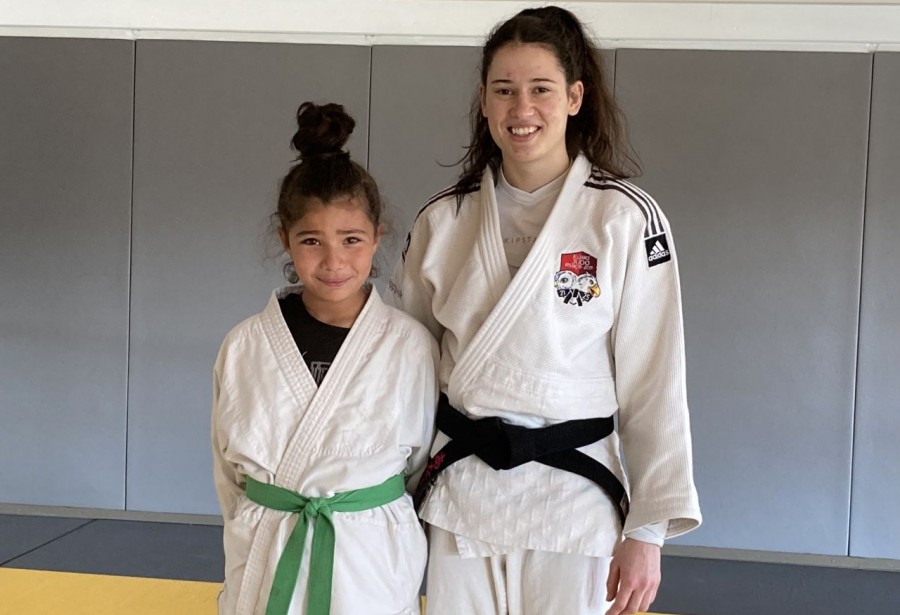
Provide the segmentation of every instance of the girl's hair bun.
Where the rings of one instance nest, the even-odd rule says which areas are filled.
[[[342,105],[333,103],[322,105],[317,105],[311,102],[303,102],[297,110],[297,122],[298,128],[292,139],[292,146],[299,154],[299,158],[303,160],[314,158],[329,158],[337,155],[346,154],[343,149],[355,126],[355,120],[346,113]]]

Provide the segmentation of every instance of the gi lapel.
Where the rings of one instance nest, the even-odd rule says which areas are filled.
[[[480,195],[481,213],[480,228],[475,245],[478,258],[482,264],[487,280],[487,289],[490,294],[490,301],[496,305],[501,299],[511,280],[508,264],[502,242],[499,220],[499,213],[496,199],[495,182],[491,169],[487,167],[481,182]]]
[[[321,434],[335,407],[335,403],[342,395],[348,384],[355,379],[354,373],[366,360],[371,351],[371,340],[377,334],[378,324],[382,321],[385,308],[376,289],[372,288],[366,303],[353,325],[302,419],[277,470],[276,482],[289,489],[295,489],[300,474],[307,462],[307,454],[321,438]]]
[[[279,299],[283,298],[292,293],[299,291],[300,287],[295,286],[281,289],[274,292],[268,304],[262,314],[262,325],[280,370],[282,374],[288,382],[288,386],[296,400],[298,409],[306,410],[317,391],[317,386],[298,349],[286,322],[279,304]]]
[[[566,218],[571,215],[573,206],[585,181],[590,176],[591,164],[580,154],[571,166],[556,202],[521,267],[511,281],[499,228],[499,213],[491,170],[487,169],[481,184],[482,226],[477,245],[487,271],[495,305],[457,360],[448,384],[448,398],[455,407],[463,407],[461,396],[465,387],[483,370],[484,363],[497,349],[533,294],[536,286],[541,283],[548,257],[554,246],[554,235],[564,228]],[[505,272],[506,285],[501,285],[502,278],[498,266]]]
[[[274,294],[262,316],[263,328],[271,344],[280,368],[303,413],[276,472],[274,483],[288,489],[295,490],[303,470],[309,462],[308,456],[335,407],[335,403],[353,377],[353,371],[366,361],[372,337],[376,334],[385,309],[377,292],[373,287],[360,314],[350,330],[321,385],[318,389],[301,356],[283,318],[278,301],[278,293]],[[262,581],[269,562],[278,526],[286,514],[266,508],[263,512],[248,557],[237,606],[238,614],[252,613],[262,594]]]

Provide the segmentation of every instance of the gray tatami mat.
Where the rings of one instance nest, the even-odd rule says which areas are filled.
[[[10,515],[0,515],[0,565],[31,550],[39,547],[65,534],[90,522],[90,520],[52,517],[45,517]]]
[[[666,556],[662,562],[662,582],[653,609],[665,613],[689,613],[697,615],[842,615],[863,613],[882,615],[897,615],[900,602],[900,572],[879,571],[799,565],[733,561]]]
[[[7,563],[9,567],[112,575],[220,582],[224,575],[224,557],[222,551],[222,527],[213,526],[125,521],[97,520],[43,547]]]

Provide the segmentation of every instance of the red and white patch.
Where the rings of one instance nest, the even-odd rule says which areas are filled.
[[[597,259],[591,255],[585,252],[575,252],[577,253],[562,254],[560,258],[560,271],[570,271],[576,275],[589,274],[596,277],[597,273]]]
[[[564,304],[568,305],[581,306],[600,296],[601,292],[596,276],[597,272],[597,259],[586,252],[575,252],[577,253],[562,254],[560,258],[560,269],[554,275],[554,287],[557,294]]]

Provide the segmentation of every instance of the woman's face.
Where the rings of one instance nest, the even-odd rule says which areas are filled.
[[[565,138],[568,116],[577,114],[582,103],[583,85],[581,81],[567,85],[565,74],[554,53],[544,46],[536,44],[509,44],[497,50],[488,69],[486,81],[480,88],[481,108],[493,138],[501,150],[505,169],[511,166],[523,171],[538,168],[545,172],[551,169],[561,174],[569,164]]]

